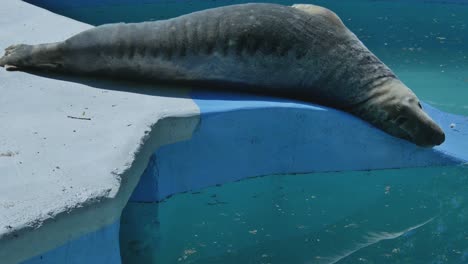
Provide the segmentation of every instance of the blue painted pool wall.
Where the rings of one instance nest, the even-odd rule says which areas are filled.
[[[455,121],[463,132],[446,129],[447,141],[442,146],[434,148],[422,148],[406,141],[393,137],[363,121],[347,113],[316,105],[277,99],[231,94],[214,94],[196,91],[192,93],[192,97],[201,109],[201,123],[190,140],[161,147],[154,155],[131,199],[134,202],[144,202],[159,201],[173,194],[238,180],[248,177],[272,174],[362,170],[448,165],[461,163],[468,160],[467,119],[463,117],[444,113],[425,104],[425,110],[446,128]]]
[[[25,1],[48,9],[55,10],[74,8],[85,7],[99,6],[106,5],[126,5],[130,4],[134,5],[138,4],[142,4],[161,3],[161,4],[170,2],[183,4],[185,1],[188,5],[191,1],[175,0],[170,1],[156,0],[75,0],[71,1],[55,0],[27,0]],[[468,1],[464,0],[399,0],[399,2],[431,3],[454,4],[468,5]],[[231,1],[219,1],[221,2],[225,2],[225,4],[232,4],[250,2],[248,1],[238,1],[233,0]],[[272,1],[275,2],[289,4],[291,4],[291,1]],[[302,1],[305,3],[312,3],[315,1]],[[198,0],[197,2],[210,2],[208,1]],[[249,1],[252,2],[262,2],[260,1]],[[380,0],[383,1],[389,1],[387,0]]]
[[[120,242],[120,248],[123,263],[158,263],[157,256],[155,255],[159,248],[160,242],[159,227],[160,229],[159,214],[159,203],[153,202],[129,202],[123,210],[121,219]]]
[[[95,231],[82,236],[78,239],[72,240],[59,247],[25,261],[20,264],[105,264],[120,264],[121,262],[119,243],[120,220],[115,222],[115,223]]]
[[[158,186],[158,179],[159,171],[157,165],[156,154],[153,154],[150,159],[146,168],[144,172],[140,178],[139,182],[131,196],[129,201],[148,202],[158,201],[158,196],[159,198],[158,191],[159,187]]]
[[[144,172],[141,176],[140,180],[122,213],[121,218],[120,245],[121,254],[123,263],[158,263],[157,257],[154,253],[158,251],[160,241],[159,232],[159,210],[158,179],[159,171],[157,167],[157,163],[156,154],[153,153]]]
[[[106,5],[137,4],[142,4],[162,2],[159,0],[75,0],[71,1],[55,0],[28,0],[25,2],[28,2],[38,6],[53,10],[68,9],[70,8],[89,7]]]

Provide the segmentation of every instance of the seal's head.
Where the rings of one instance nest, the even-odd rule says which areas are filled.
[[[424,112],[420,102],[416,95],[400,81],[392,78],[384,81],[378,85],[378,88],[374,89],[371,97],[356,108],[359,116],[392,135],[401,138],[408,140],[422,147],[431,147],[442,144],[445,140],[445,135],[442,129]]]
[[[414,96],[408,96],[404,98],[396,106],[397,111],[389,123],[389,128],[395,131],[395,135],[409,140],[420,146],[429,147],[442,144],[445,140],[445,135],[443,131],[422,109],[422,107],[417,97],[413,95]]]

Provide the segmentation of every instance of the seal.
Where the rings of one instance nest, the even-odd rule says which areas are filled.
[[[254,3],[227,6],[205,10],[162,21],[124,24],[124,23],[104,25],[82,32],[62,42],[36,45],[15,45],[6,49],[5,56],[0,59],[0,65],[10,70],[42,69],[73,74],[91,74],[116,78],[129,78],[148,81],[207,86],[221,89],[285,95],[347,111],[394,136],[408,140],[420,146],[435,146],[444,142],[445,135],[441,128],[424,112],[415,94],[349,30],[335,13],[323,7],[303,4],[288,6]]]

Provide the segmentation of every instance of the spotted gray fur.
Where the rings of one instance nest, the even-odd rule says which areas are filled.
[[[243,4],[205,10],[167,20],[141,23],[104,25],[80,33],[62,42],[37,45],[18,45],[8,48],[4,57],[0,59],[0,66],[6,66],[10,69],[35,68],[72,73],[100,75],[138,79],[160,82],[188,83],[194,85],[201,84],[220,89],[231,89],[262,93],[283,94],[345,110],[354,114],[395,136],[407,139],[421,146],[432,146],[444,142],[444,132],[417,106],[419,100],[395,75],[392,71],[371,52],[362,43],[342,22],[334,13],[327,9],[311,5],[296,5],[292,7],[273,4]]]

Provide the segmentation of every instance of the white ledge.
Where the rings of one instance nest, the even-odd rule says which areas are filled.
[[[143,87],[135,88],[133,84],[125,83],[117,84],[90,80],[81,83],[42,77],[22,72],[8,72],[0,68],[0,121],[1,125],[0,144],[0,258],[2,263],[16,263],[58,246],[69,240],[115,222],[143,171],[153,150],[160,145],[188,138],[198,121],[199,108],[187,96],[187,91],[157,91]],[[3,0],[0,11],[0,46],[2,50],[11,44],[26,43],[31,44],[61,41],[91,26],[60,16],[18,0]],[[158,134],[158,121],[165,118],[173,123],[169,134]],[[182,117],[175,121],[169,117]]]

